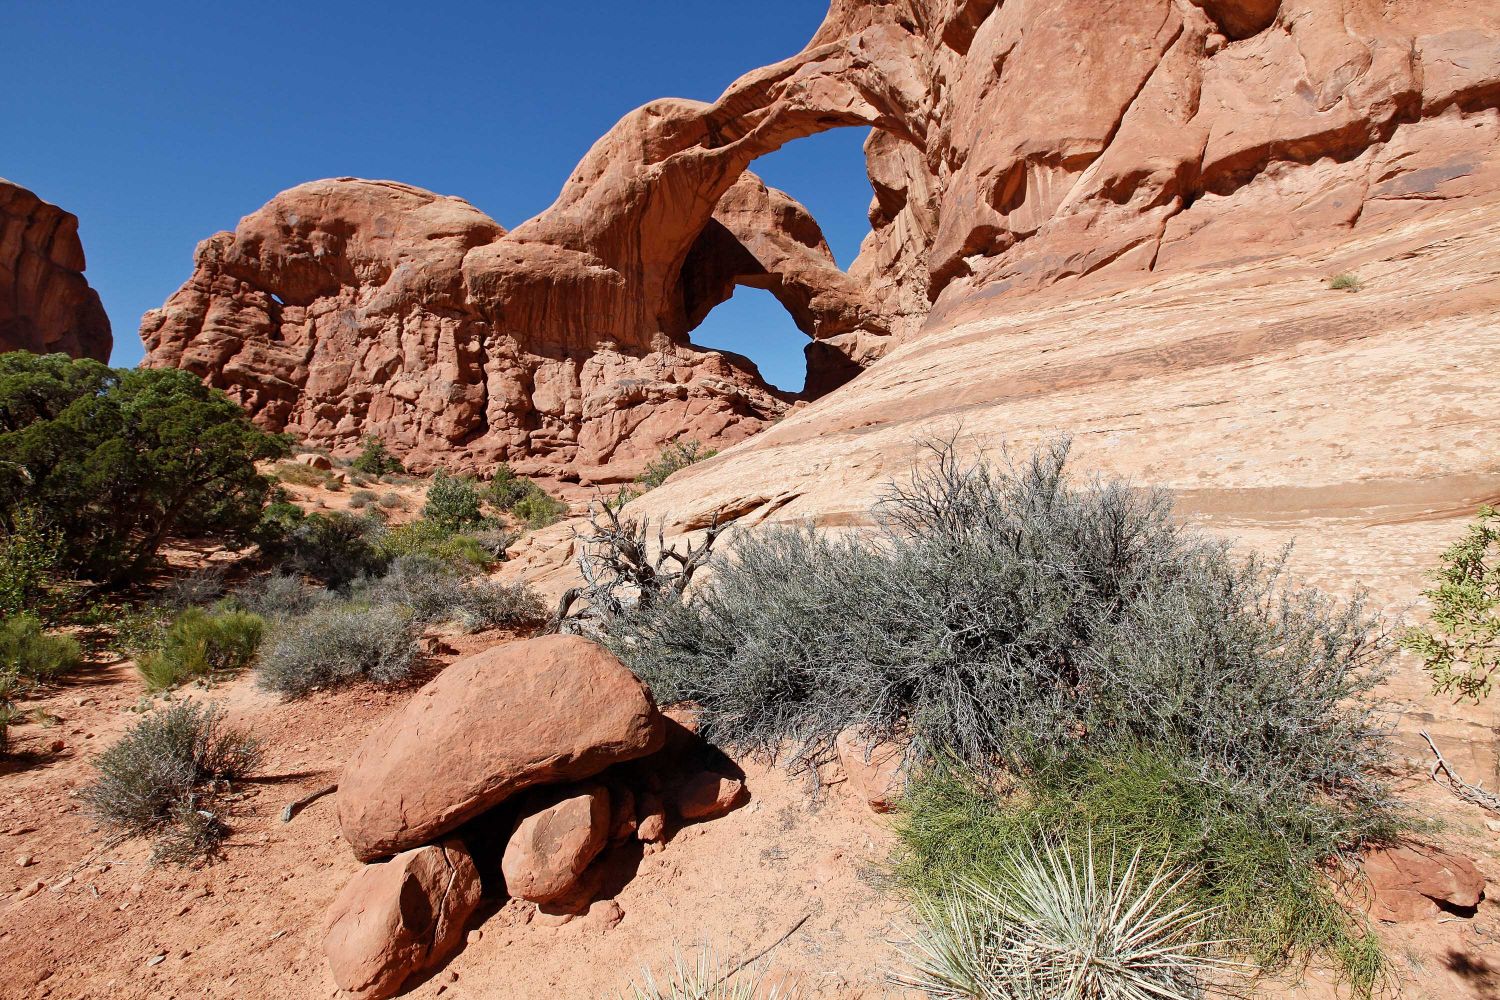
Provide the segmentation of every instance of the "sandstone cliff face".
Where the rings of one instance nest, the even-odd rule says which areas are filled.
[[[0,352],[24,350],[36,353],[60,353],[107,362],[112,346],[111,327],[98,297],[84,277],[85,262],[76,216],[39,199],[33,192],[0,178]]]
[[[1425,212],[1428,202],[1495,188],[1496,105],[1500,105],[1500,10],[1471,0],[838,0],[804,52],[741,78],[715,103],[660,100],[629,114],[593,147],[548,210],[508,234],[464,203],[398,185],[342,179],[298,187],[200,247],[194,278],[142,324],[151,364],[186,365],[237,395],[267,424],[339,446],[373,430],[424,464],[480,464],[498,459],[598,480],[628,475],[666,440],[687,433],[720,447],[755,432],[785,407],[745,360],[691,346],[691,329],[739,283],[770,288],[809,337],[809,397],[837,387],[895,346],[998,309],[997,300],[1060,285],[1106,288],[1339,239]],[[872,232],[849,274],[840,273],[806,210],[746,173],[754,159],[802,136],[845,125],[867,127]]]

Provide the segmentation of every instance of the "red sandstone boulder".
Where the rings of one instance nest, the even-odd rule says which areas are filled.
[[[336,898],[327,917],[323,946],[338,987],[366,1000],[382,1000],[395,995],[408,976],[441,963],[462,941],[465,922],[481,900],[481,882],[469,853],[460,841],[453,839],[402,853],[389,861],[364,867]]]
[[[560,899],[570,892],[610,838],[610,795],[602,785],[587,784],[546,790],[533,795],[522,807],[519,820],[504,849],[502,868],[508,893],[515,897],[541,903]]]
[[[905,787],[903,763],[904,753],[901,747],[887,743],[872,744],[850,732],[845,732],[836,739],[836,749],[840,763],[849,781],[852,790],[876,812],[891,812],[899,802]]]
[[[63,353],[73,357],[108,361],[112,346],[111,326],[98,296],[84,278],[85,256],[78,234],[78,217],[44,201],[26,189],[0,178],[0,353],[23,350],[41,354]]]
[[[744,780],[710,771],[701,771],[685,776],[673,791],[675,808],[681,819],[689,821],[702,821],[723,816],[742,804],[747,796]]]
[[[1442,904],[1463,909],[1476,907],[1484,893],[1485,880],[1471,861],[1458,855],[1425,845],[1410,844],[1367,852],[1364,859],[1364,873],[1368,882],[1371,917],[1388,922],[1411,922],[1432,918],[1442,911]]]
[[[339,789],[339,821],[344,837],[363,861],[386,856],[430,841],[529,787],[591,778],[613,764],[645,756],[661,748],[664,722],[645,687],[612,654],[595,644],[574,636],[550,636],[496,647],[455,662],[367,738],[348,764]]]

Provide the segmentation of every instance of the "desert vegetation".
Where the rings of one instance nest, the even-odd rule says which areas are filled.
[[[1369,697],[1392,655],[1387,625],[1356,600],[1343,606],[1289,579],[1283,562],[1245,555],[1175,523],[1167,496],[1114,481],[1078,480],[1067,471],[1068,444],[1059,440],[1024,459],[962,461],[952,443],[935,445],[931,461],[889,488],[876,509],[877,532],[844,538],[784,527],[741,533],[701,587],[680,587],[682,572],[702,566],[703,553],[649,545],[649,531],[606,508],[584,556],[586,582],[562,626],[595,630],[665,701],[697,704],[704,735],[728,746],[809,767],[829,758],[838,735],[903,746],[909,782],[893,874],[921,912],[942,921],[990,919],[1015,903],[1017,857],[1073,866],[1073,878],[1086,881],[1101,848],[1119,871],[1159,873],[1115,887],[1136,905],[1195,915],[1191,926],[1272,968],[1317,956],[1333,961],[1361,992],[1373,989],[1383,966],[1374,938],[1338,902],[1329,872],[1361,845],[1386,840],[1410,825],[1383,780],[1383,730]],[[1170,975],[1178,991],[1212,971],[1188,949]],[[934,995],[982,998],[1018,995],[996,988]],[[1007,922],[1003,935],[1044,933]]]
[[[1475,704],[1490,694],[1500,668],[1500,512],[1484,506],[1462,538],[1445,551],[1432,588],[1422,594],[1431,604],[1429,627],[1409,629],[1402,637],[1402,644],[1421,658],[1438,694],[1453,694]]]
[[[257,740],[225,724],[221,708],[194,701],[181,701],[147,715],[95,760],[96,778],[83,792],[83,798],[101,825],[119,838],[141,837],[153,841],[153,858],[187,864],[210,859],[230,830],[225,817],[225,794],[237,783],[256,771],[263,760],[263,749]]]

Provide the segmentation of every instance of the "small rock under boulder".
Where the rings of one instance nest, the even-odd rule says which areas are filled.
[[[504,849],[502,868],[508,894],[540,904],[561,898],[574,888],[580,877],[604,847],[609,838],[611,813],[609,792],[600,784],[587,784],[548,789],[534,793],[521,807],[519,820]]]
[[[1484,892],[1485,880],[1472,862],[1461,856],[1426,845],[1408,844],[1395,847],[1372,850],[1365,854],[1364,871],[1368,884],[1371,917],[1388,922],[1413,922],[1436,917],[1445,906],[1461,909],[1471,909],[1477,906]]]
[[[877,813],[892,812],[899,803],[905,787],[904,764],[904,751],[900,746],[889,743],[872,743],[852,732],[839,734],[835,744],[839,761],[849,781],[851,789]]]
[[[735,809],[746,796],[745,784],[741,779],[711,771],[702,771],[686,776],[675,790],[674,802],[678,815],[685,821],[701,821],[720,817]]]
[[[464,924],[481,900],[481,882],[473,861],[461,841],[452,839],[403,853],[387,862],[365,866],[335,899],[327,918],[323,948],[338,987],[366,1000],[383,1000],[396,994],[407,977],[441,963],[463,940]]]
[[[373,860],[431,841],[531,786],[589,779],[614,764],[643,757],[662,747],[664,721],[644,686],[620,661],[600,646],[575,636],[549,636],[500,646],[457,661],[419,691],[403,709],[371,733],[352,758],[339,785],[339,822],[343,834],[361,860]]]

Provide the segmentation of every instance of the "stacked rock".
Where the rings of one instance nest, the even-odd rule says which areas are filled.
[[[606,649],[575,636],[550,636],[493,648],[455,662],[367,738],[348,764],[340,784],[338,812],[341,831],[359,859],[369,863],[340,894],[328,916],[324,946],[338,986],[365,999],[393,996],[409,976],[441,964],[462,941],[465,924],[486,894],[527,900],[558,921],[584,911],[609,885],[612,857],[637,841],[637,853],[661,850],[672,822],[699,822],[727,813],[747,798],[742,775],[732,762],[699,739],[690,726],[662,714],[641,682]]]

